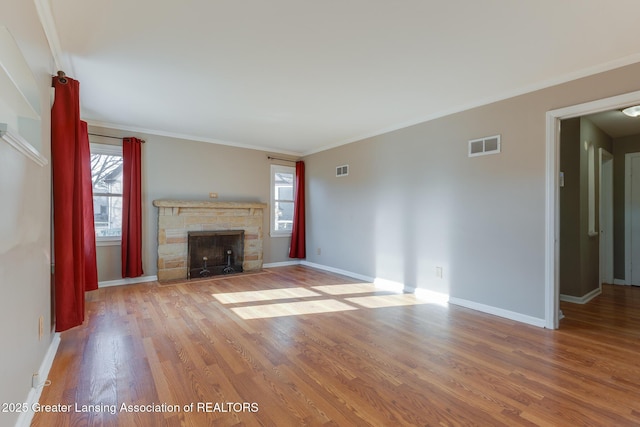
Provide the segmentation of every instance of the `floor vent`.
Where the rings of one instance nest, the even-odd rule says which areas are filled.
[[[340,177],[347,176],[349,172],[349,165],[344,165],[336,167],[336,177]]]
[[[488,137],[472,140],[469,141],[469,157],[500,153],[501,147],[500,135],[496,135]]]

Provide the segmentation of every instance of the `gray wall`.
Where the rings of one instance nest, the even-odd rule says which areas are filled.
[[[364,274],[396,280],[415,286],[447,292],[453,296],[542,318],[544,313],[544,171],[545,111],[640,89],[640,64],[623,68],[446,117],[307,157],[309,261]],[[23,402],[30,389],[31,374],[38,370],[52,338],[49,327],[38,341],[38,318],[44,315],[47,326],[52,326],[50,274],[50,168],[37,166],[5,144],[0,142],[0,275],[0,328],[4,347],[0,357],[0,402]],[[145,150],[145,236],[144,259],[145,274],[155,274],[155,211],[150,202],[156,198],[179,197],[206,198],[209,191],[218,191],[221,199],[268,200],[268,165],[263,152],[184,141],[184,145],[170,138],[140,135],[148,140]],[[42,104],[41,151],[49,159],[50,144],[49,97],[51,74],[55,71],[33,2],[6,0],[0,22],[12,31],[38,81]],[[466,157],[466,140],[498,133],[503,137],[503,154],[470,159]],[[265,262],[286,260],[287,239],[266,239]],[[350,176],[335,179],[335,165],[350,163]],[[17,414],[0,413],[0,425],[14,425]],[[435,279],[434,266],[444,266],[444,279]]]
[[[588,154],[583,147],[581,151],[581,220],[581,248],[580,252],[582,273],[579,290],[573,296],[583,296],[599,287],[600,245],[599,236],[588,237]],[[611,138],[586,118],[580,118],[580,140],[592,143],[595,149],[594,155],[595,169],[594,173],[595,185],[595,227],[596,231],[600,230],[599,211],[599,184],[600,168],[598,154],[600,147],[613,154],[612,142]]]
[[[595,226],[599,230],[599,169],[598,154],[600,147],[613,154],[612,139],[585,117],[561,121],[561,151],[560,166],[565,175],[565,186],[560,189],[561,204],[560,211],[560,293],[568,296],[582,297],[599,287],[599,236],[588,236],[588,154],[583,143],[587,141],[594,145],[595,185]]]
[[[269,202],[270,196],[270,162],[267,158],[268,153],[262,151],[214,144],[154,135],[128,132],[91,126],[89,132],[117,136],[135,136],[144,139],[142,172],[143,176],[143,267],[145,276],[157,274],[157,210],[152,203],[154,199],[172,199]],[[265,214],[263,226],[264,263],[272,263],[290,261],[288,254],[290,237],[269,237],[269,210]],[[121,280],[120,246],[102,246],[97,248],[99,281]],[[117,140],[108,140],[92,137],[92,141],[118,143]],[[209,199],[209,192],[218,192],[218,199]]]
[[[30,389],[32,373],[38,371],[52,339],[51,328],[53,322],[51,313],[50,250],[50,165],[41,167],[21,154],[0,139],[0,294],[0,336],[2,340],[2,350],[0,354],[0,402],[25,402]],[[42,114],[41,125],[36,127],[41,136],[38,148],[45,157],[50,158],[50,110],[49,97],[53,67],[46,40],[39,22],[34,3],[20,0],[8,0],[3,3],[0,25],[6,26],[15,38],[36,78]],[[19,413],[0,413],[0,425],[14,425]],[[40,316],[44,316],[44,336],[39,341],[38,326]]]
[[[543,319],[545,303],[545,113],[550,110],[638,90],[640,63],[630,66],[516,97],[305,157],[308,174],[307,229],[308,261],[361,274],[405,283],[409,287],[419,287],[448,293],[455,298]],[[467,140],[495,134],[502,134],[502,154],[467,158]],[[335,178],[335,167],[346,163],[351,165],[350,176]],[[443,279],[436,278],[435,266],[443,266]]]
[[[582,147],[580,135],[580,118],[562,120],[561,125],[560,168],[564,175],[564,186],[560,188],[560,294],[582,296],[579,290],[579,286],[581,278],[581,261],[580,257],[581,237],[581,178],[580,170],[582,155]]]

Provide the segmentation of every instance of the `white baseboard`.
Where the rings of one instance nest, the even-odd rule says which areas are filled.
[[[545,319],[541,318],[537,318],[519,313],[483,304],[454,297],[449,297],[449,303],[457,305],[490,314],[527,324],[543,328],[547,325]]]
[[[403,283],[381,278],[374,278],[356,273],[319,264],[311,263],[306,261],[302,261],[301,264],[307,266],[339,274],[369,283],[373,283],[375,287],[381,290],[385,290],[398,293],[414,293],[418,298],[439,303],[447,303],[449,298],[448,294],[441,293],[421,288],[406,288]]]
[[[449,301],[449,296],[448,294],[421,288],[407,288],[403,283],[386,279],[379,278],[375,278],[373,282],[376,287],[382,290],[386,290],[399,293],[409,293],[413,294],[420,299],[439,304],[447,304]]]
[[[101,288],[114,286],[118,286],[134,284],[141,283],[157,281],[157,274],[152,276],[144,276],[133,278],[127,278],[107,281],[103,281],[98,283],[98,287]]]
[[[294,260],[292,261],[288,261],[271,263],[267,263],[263,264],[262,268],[274,268],[288,266],[296,265],[300,265],[302,261],[298,260]]]
[[[628,285],[628,284],[625,279],[615,279],[614,277],[613,284],[618,285]]]
[[[313,263],[308,261],[303,260],[299,262],[302,265],[342,275],[353,278],[355,279],[373,283],[374,282],[374,278],[356,273],[320,264]]]
[[[392,292],[402,293],[407,291],[412,292],[412,290],[405,289],[405,285],[403,283],[386,279],[380,278],[375,278],[371,280],[378,289],[391,291]]]
[[[21,413],[14,427],[29,427],[35,414],[32,409],[34,404],[39,402],[45,382],[47,379],[59,345],[61,340],[59,333],[54,333],[53,336],[52,341],[38,371],[38,376],[40,380],[40,386],[33,388],[31,388],[25,401],[28,407],[28,411]]]
[[[301,261],[301,264],[307,266],[343,275],[364,281],[373,283],[379,288],[396,292],[411,292],[422,298],[430,300],[434,300],[441,303],[449,303],[461,306],[485,313],[494,315],[527,324],[543,328],[547,325],[545,319],[537,318],[519,313],[495,307],[458,298],[450,297],[449,295],[421,288],[416,288],[406,289],[404,284],[386,279],[370,277],[348,271],[306,261]]]
[[[577,297],[568,295],[560,294],[559,297],[561,301],[569,302],[573,303],[582,304],[586,304],[594,298],[602,293],[601,288],[596,288],[588,293],[581,297]]]

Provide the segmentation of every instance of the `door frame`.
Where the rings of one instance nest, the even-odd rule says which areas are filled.
[[[548,111],[546,115],[546,122],[545,205],[545,327],[551,329],[557,329],[559,325],[559,247],[560,243],[559,228],[559,211],[560,205],[559,201],[560,147],[560,120],[578,117],[594,113],[625,107],[632,104],[640,104],[640,90],[625,94]]]
[[[599,244],[600,248],[599,254],[600,258],[599,267],[599,288],[601,292],[603,282],[612,284],[614,279],[613,250],[614,252],[613,239],[614,224],[613,211],[613,169],[614,165],[613,160],[613,155],[603,148],[599,148],[599,219],[600,240]]]

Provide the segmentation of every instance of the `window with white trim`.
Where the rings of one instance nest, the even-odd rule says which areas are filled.
[[[295,190],[295,167],[276,165],[271,165],[271,203],[270,234],[273,236],[287,236],[291,235],[293,222],[294,198]]]
[[[117,242],[121,241],[122,223],[122,210],[123,166],[122,147],[112,145],[91,143],[91,171],[93,190],[94,223],[97,242]]]

